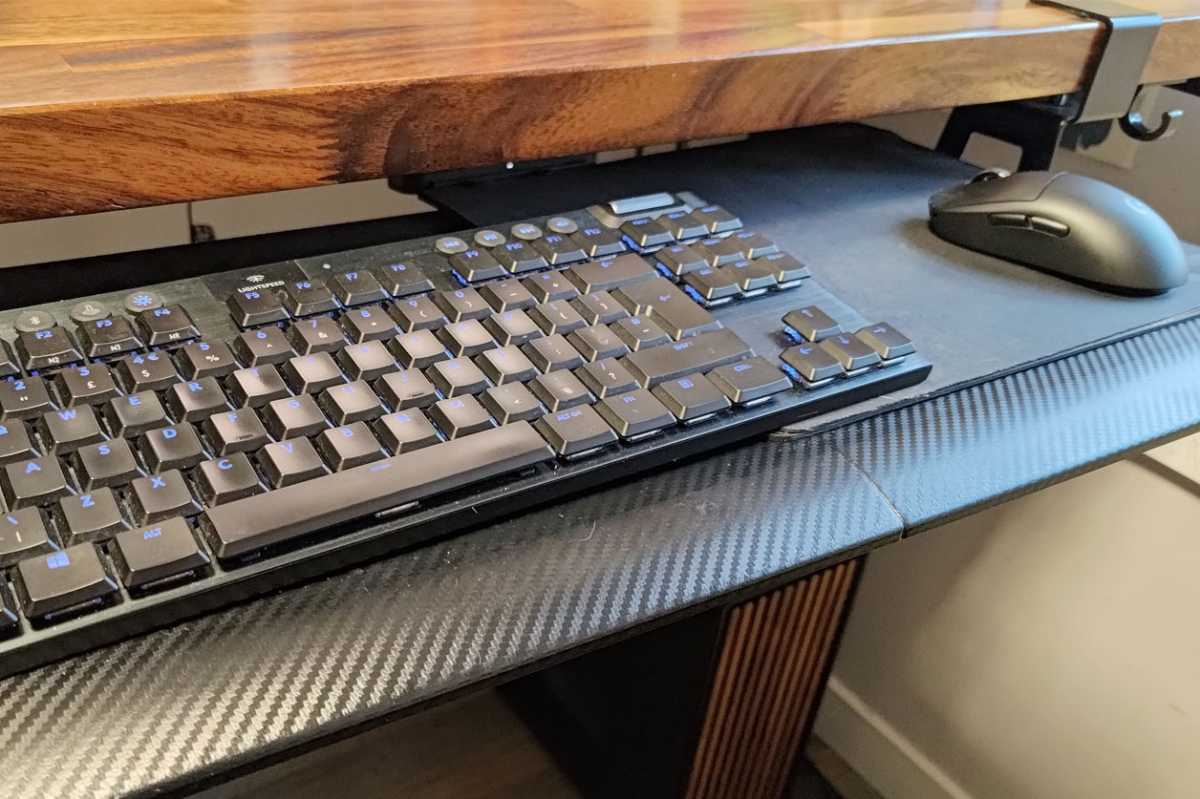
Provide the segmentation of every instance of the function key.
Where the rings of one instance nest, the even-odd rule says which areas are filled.
[[[488,229],[476,231],[473,238],[476,244],[483,247],[492,248],[505,244],[507,240],[505,236],[497,231]]]
[[[569,218],[561,216],[556,216],[548,219],[546,223],[547,228],[553,232],[564,235],[569,235],[578,231],[578,226],[576,222]]]
[[[162,297],[155,292],[149,291],[140,291],[129,294],[124,300],[124,306],[127,312],[134,314],[162,307],[164,303]]]
[[[14,326],[19,333],[31,333],[48,330],[58,324],[52,314],[43,310],[28,310],[23,312],[18,316]]]
[[[874,350],[886,364],[898,362],[906,356],[915,352],[915,348],[911,340],[888,323],[880,322],[863,328],[856,332],[855,336]]]
[[[32,332],[20,332],[16,344],[16,349],[26,371],[32,371],[69,365],[83,360],[83,355],[66,330],[59,326]]]
[[[545,267],[549,264],[545,257],[532,248],[532,246],[520,241],[508,242],[493,250],[494,255],[504,268],[513,274],[517,274]]]
[[[70,316],[72,320],[82,325],[99,320],[108,318],[111,314],[108,308],[101,303],[93,301],[83,301],[73,306],[70,312]]]
[[[541,237],[543,233],[539,227],[530,223],[519,223],[512,226],[510,230],[511,235],[515,238],[526,241],[533,241]]]
[[[210,376],[221,376],[231,373],[239,366],[230,348],[223,342],[202,342],[191,343],[181,349],[177,359],[181,374],[185,379],[192,380]]]
[[[227,303],[237,324],[242,327],[252,327],[287,319],[289,314],[284,307],[281,299],[275,292],[268,290],[251,289],[246,291],[238,291],[229,297]]]
[[[21,562],[16,570],[18,595],[26,615],[32,619],[45,619],[68,610],[73,612],[97,608],[115,601],[119,590],[115,580],[109,575],[99,557],[95,545],[84,543]]]
[[[456,236],[446,236],[438,239],[435,243],[435,249],[439,252],[445,255],[451,255],[463,252],[467,250],[469,246],[464,240]]]
[[[817,306],[807,306],[788,312],[783,318],[783,322],[791,336],[797,340],[801,338],[810,342],[816,342],[837,334],[841,332],[841,327],[837,322]]]
[[[352,306],[376,302],[387,299],[387,295],[379,281],[370,271],[350,271],[335,275],[326,284],[341,303],[346,306]]]
[[[46,384],[42,378],[34,376],[26,378],[10,378],[0,381],[0,419],[28,419],[52,409],[53,405]]]
[[[23,558],[52,550],[54,546],[48,537],[46,520],[38,508],[31,507],[13,510],[0,516],[0,567],[8,566]]]
[[[620,229],[637,248],[645,250],[673,242],[674,238],[666,226],[657,220],[645,217],[624,222]]]
[[[462,280],[468,282],[477,282],[507,276],[508,272],[501,265],[487,250],[472,248],[450,257],[450,265]]]
[[[20,373],[20,369],[7,343],[0,339],[0,378],[9,377]],[[529,302],[532,304],[532,297]]]
[[[277,327],[269,327],[241,333],[233,342],[233,349],[242,362],[254,367],[283,362],[294,355],[293,350],[282,330]]]
[[[869,345],[858,337],[844,333],[840,333],[823,340],[819,346],[839,361],[844,369],[850,373],[878,364],[881,359],[878,353]]]
[[[533,248],[543,256],[552,265],[562,265],[587,259],[587,253],[572,239],[562,234],[552,233],[544,237],[538,239],[532,243]]]
[[[825,350],[814,344],[802,344],[786,349],[781,356],[782,360],[798,374],[803,380],[802,384],[807,388],[814,388],[844,374],[844,370],[840,362]]]
[[[585,253],[590,257],[597,258],[620,253],[627,249],[619,231],[597,225],[583,227],[576,233],[572,235],[573,240],[584,249]]]
[[[199,331],[187,311],[181,305],[175,304],[144,311],[138,314],[137,321],[149,346],[153,347],[199,338]]]
[[[315,284],[309,280],[302,280],[288,283],[284,291],[284,304],[287,310],[294,316],[299,317],[336,310],[338,306],[332,292],[325,285]]]
[[[374,270],[388,293],[397,298],[403,297],[428,291],[434,288],[432,281],[426,276],[425,267],[434,274],[445,269],[446,261],[442,256],[435,254],[427,254],[385,265]]]
[[[718,234],[735,230],[742,227],[741,220],[719,205],[708,205],[691,211],[691,216],[707,227],[709,233]]]
[[[166,353],[151,352],[144,354],[134,354],[121,359],[117,364],[117,377],[128,392],[135,392],[150,390],[163,390],[179,380],[178,375],[171,360]]]
[[[719,367],[708,374],[709,380],[715,385],[735,404],[746,405],[765,400],[771,395],[791,388],[792,383],[784,373],[764,358],[756,356],[743,361]]]
[[[198,545],[186,521],[178,516],[153,526],[124,532],[117,535],[113,552],[118,574],[127,588],[134,591],[145,590],[156,584],[171,584],[196,577],[208,567],[209,557]]]
[[[121,316],[116,318],[103,318],[81,323],[79,330],[79,338],[88,358],[98,358],[111,356],[140,349],[142,344],[129,321]]]
[[[671,234],[675,238],[681,240],[702,237],[709,234],[708,226],[686,211],[674,211],[659,216],[659,221]]]

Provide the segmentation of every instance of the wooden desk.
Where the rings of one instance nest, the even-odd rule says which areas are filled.
[[[858,118],[892,112],[1044,95],[1077,89],[1094,53],[1099,26],[1059,11],[1012,0],[920,0],[910,3],[857,0],[431,0],[193,0],[132,0],[111,4],[65,0],[11,0],[0,7],[0,222],[367,179],[391,172],[424,172]],[[1148,83],[1183,79],[1200,73],[1200,0],[1140,0],[1167,19],[1144,77]]]

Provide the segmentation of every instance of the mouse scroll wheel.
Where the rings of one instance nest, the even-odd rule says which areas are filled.
[[[970,179],[971,184],[988,182],[994,180],[1007,178],[1011,176],[1011,172],[1007,170],[999,168],[990,168],[979,173]]]

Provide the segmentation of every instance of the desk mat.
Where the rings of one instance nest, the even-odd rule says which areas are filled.
[[[1160,297],[1136,298],[1111,295],[944,242],[927,230],[927,202],[933,192],[971,177],[976,168],[908,143],[893,134],[860,125],[835,125],[757,135],[738,143],[686,150],[549,174],[517,176],[486,183],[440,186],[428,192],[430,200],[482,226],[654,191],[688,189],[739,214],[749,228],[760,230],[811,266],[815,278],[869,319],[889,321],[912,337],[921,351],[934,362],[934,371],[923,384],[791,426],[794,431],[812,431],[873,414],[884,408],[971,385],[1200,313],[1200,247],[1186,243],[1193,275],[1187,284]]]

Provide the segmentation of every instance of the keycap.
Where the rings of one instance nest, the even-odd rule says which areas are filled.
[[[479,293],[496,312],[518,310],[531,307],[537,302],[534,298],[520,281],[515,278],[509,278],[505,280],[492,282],[480,287]]]
[[[514,224],[509,231],[513,237],[525,241],[532,241],[540,238],[543,234],[542,230],[535,224],[526,222]]]
[[[886,322],[882,322],[866,326],[855,333],[856,337],[872,349],[885,361],[894,361],[915,352],[915,347],[910,339]]]
[[[266,445],[258,454],[258,461],[264,477],[272,488],[278,488],[319,477],[328,474],[328,470],[308,438],[293,438]]]
[[[236,291],[228,298],[227,303],[236,324],[243,328],[257,326],[287,319],[289,315],[283,304],[282,298],[270,290],[251,289],[244,291]]]
[[[206,458],[201,441],[194,427],[189,422],[182,422],[176,425],[160,428],[149,431],[139,439],[139,448],[146,466],[154,473],[175,469],[189,469]]]
[[[548,229],[556,233],[567,235],[578,231],[578,224],[573,220],[567,217],[561,216],[556,216],[547,219],[546,224]]]
[[[33,444],[29,431],[24,422],[17,420],[11,420],[0,423],[0,464],[22,460],[26,460],[38,454]]]
[[[64,366],[82,361],[84,356],[67,331],[59,326],[44,330],[19,333],[15,345],[16,352],[26,370],[33,371]]]
[[[104,540],[122,531],[129,529],[129,525],[122,516],[115,496],[110,488],[100,488],[92,492],[66,497],[61,500],[56,508],[56,514],[59,530],[67,541],[72,544],[88,541]]]
[[[234,339],[232,348],[239,361],[253,367],[280,364],[296,354],[283,331],[277,327],[273,326],[244,332]],[[296,324],[303,326],[310,320],[304,320]]]
[[[614,296],[633,314],[647,315],[658,324],[673,338],[680,339],[720,329],[722,325],[708,311],[697,304],[672,283],[661,277],[656,277],[642,282],[624,286],[616,290]]]
[[[209,342],[201,341],[185,345],[179,350],[176,360],[180,375],[189,380],[195,380],[206,377],[220,377],[231,373],[240,366],[228,345],[219,341]]]
[[[450,358],[443,345],[432,330],[423,329],[407,333],[402,333],[391,341],[388,346],[390,351],[395,355],[400,365],[406,367],[424,368],[441,360]]]
[[[181,305],[173,304],[140,312],[137,317],[137,325],[142,334],[142,339],[151,347],[181,342],[200,337],[199,331],[188,313]]]
[[[657,220],[646,217],[642,217],[624,222],[619,230],[635,245],[641,249],[648,249],[673,242],[674,238],[668,228]]]
[[[650,279],[658,274],[645,259],[635,254],[628,253],[613,257],[574,265],[563,271],[568,279],[582,292],[609,291],[618,287]]]
[[[629,316],[629,312],[621,305],[606,291],[598,291],[584,294],[572,302],[588,324],[608,324]]]
[[[195,381],[175,384],[167,394],[167,403],[175,420],[193,422],[202,420],[215,413],[226,410],[229,406],[224,394],[215,378],[210,377]]]
[[[219,558],[234,558],[355,519],[429,497],[437,493],[463,487],[542,463],[554,457],[547,443],[526,422],[517,422],[453,441],[449,441],[308,482],[209,509],[201,521]]]
[[[584,327],[588,324],[568,300],[555,300],[538,305],[529,311],[528,315],[546,335],[559,334],[567,334],[574,330]]]
[[[151,391],[142,391],[125,396],[113,398],[104,407],[104,414],[107,425],[114,437],[132,438],[152,429],[169,425],[167,415],[157,395]]]
[[[13,325],[18,332],[27,333],[48,330],[57,325],[57,321],[51,312],[41,309],[34,309],[21,312]]]
[[[719,271],[726,273],[737,284],[742,293],[760,292],[778,285],[775,271],[771,266],[760,261],[753,261],[742,259],[721,267]]]
[[[542,331],[524,311],[518,310],[511,310],[492,315],[483,321],[484,326],[501,346],[520,345],[544,335]]]
[[[479,393],[488,387],[488,383],[484,374],[470,359],[464,357],[440,362],[435,364],[426,371],[427,376],[444,397],[454,397]]]
[[[507,240],[505,236],[497,231],[489,229],[478,230],[474,235],[473,239],[478,245],[489,248],[493,248],[505,243]]]
[[[448,323],[447,316],[428,295],[422,295],[393,303],[390,307],[390,312],[402,331],[409,332],[420,330],[435,330]]]
[[[567,336],[568,341],[578,350],[588,362],[625,355],[630,351],[626,343],[604,324],[596,324],[574,331]]]
[[[681,240],[706,236],[709,232],[708,226],[695,217],[688,211],[674,211],[658,216],[658,222],[669,231],[674,238]]]
[[[365,381],[355,381],[330,388],[318,395],[318,404],[335,425],[342,426],[358,421],[369,421],[382,415],[385,411],[379,398]]]
[[[672,344],[634,352],[620,360],[643,387],[649,388],[666,380],[682,377],[696,371],[703,372],[754,354],[750,347],[732,331],[724,329],[705,333]]]
[[[113,551],[117,574],[128,589],[135,591],[163,583],[174,584],[196,576],[208,568],[209,557],[198,545],[186,521],[182,518],[174,517],[154,525],[127,531],[115,536]]]
[[[547,259],[530,245],[521,241],[510,241],[493,249],[492,252],[499,263],[511,274],[520,274],[528,271],[542,268],[548,265]]]
[[[443,271],[447,262],[445,258],[435,253],[429,253],[382,266],[374,270],[387,292],[397,299],[432,290],[434,286],[426,274],[437,274]]]
[[[525,354],[516,346],[510,345],[505,347],[489,350],[476,358],[476,363],[493,384],[500,385],[516,382],[525,382],[537,376],[537,369]]]
[[[72,460],[81,488],[85,491],[95,491],[102,487],[125,485],[142,475],[128,442],[122,438],[84,447],[75,452]]]
[[[98,420],[92,407],[87,405],[48,412],[40,418],[38,427],[39,433],[49,452],[58,455],[63,455],[74,451],[82,446],[99,442],[105,439]]]
[[[144,354],[133,354],[121,359],[117,365],[117,376],[125,390],[131,393],[148,390],[162,390],[178,381],[179,377],[169,356],[164,353],[151,352]]]
[[[806,266],[792,255],[785,253],[776,253],[762,258],[761,262],[771,266],[778,282],[781,286],[799,281],[810,276],[810,271]]]
[[[538,303],[543,303],[563,299],[569,300],[578,296],[579,290],[566,276],[563,271],[549,271],[527,278],[523,282],[525,286]]]
[[[338,305],[332,291],[325,286],[306,279],[288,283],[284,290],[283,302],[285,307],[293,317],[301,317],[321,313],[326,313],[337,309]]]
[[[458,236],[446,236],[438,239],[435,243],[435,248],[440,252],[449,255],[464,251],[470,246]]]
[[[840,325],[821,309],[815,306],[807,306],[788,312],[783,318],[784,325],[809,342],[816,342],[842,332]]]
[[[20,368],[6,341],[0,340],[0,378],[4,378],[20,374]],[[530,297],[530,304],[533,303],[532,297]]]
[[[5,465],[0,477],[4,497],[8,508],[16,509],[38,505],[45,505],[72,493],[70,486],[58,460],[53,457],[40,457]]]
[[[262,412],[265,425],[272,436],[277,440],[314,435],[329,426],[328,421],[311,395],[305,394],[300,396],[271,401]]]
[[[255,411],[248,408],[214,414],[204,421],[201,426],[206,439],[217,454],[224,456],[237,452],[253,451],[265,446],[270,440],[268,433]]]
[[[111,315],[111,311],[101,303],[93,301],[84,301],[74,305],[69,313],[72,320],[81,325],[97,320],[109,318]]]
[[[347,307],[377,302],[387,298],[387,294],[374,274],[368,271],[350,271],[334,275],[326,284],[339,302]]]
[[[181,473],[175,469],[160,474],[139,478],[130,483],[130,506],[136,524],[145,525],[164,520],[172,516],[191,516],[201,512],[201,507],[193,498]]]
[[[308,355],[325,352],[334,352],[346,346],[346,340],[341,327],[334,319],[326,316],[320,316],[309,319],[298,320],[291,325],[287,334],[289,342],[297,355]]]
[[[840,333],[820,341],[819,346],[835,358],[847,372],[852,372],[878,364],[881,360],[879,354],[868,344],[856,336],[844,333]]]
[[[120,394],[112,374],[108,367],[102,364],[95,364],[64,369],[55,374],[54,382],[61,405],[68,408],[83,405],[98,405]]]
[[[397,454],[423,448],[441,442],[437,431],[421,411],[414,409],[394,413],[381,417],[376,426],[380,439],[389,452]]]
[[[464,321],[452,323],[437,332],[437,336],[453,357],[470,357],[497,346],[492,337],[478,319],[470,319]]]
[[[508,275],[506,270],[487,249],[472,248],[451,256],[449,262],[452,269],[466,282],[478,282]]]
[[[671,338],[659,325],[647,318],[638,316],[622,318],[609,327],[633,352],[670,342]]]
[[[390,408],[397,411],[407,409],[427,407],[438,399],[435,388],[425,375],[415,369],[407,369],[385,375],[376,383],[376,389],[379,395]]]
[[[680,244],[664,248],[655,253],[656,261],[668,270],[667,271],[676,276],[682,276],[707,266],[707,260],[688,245]]]
[[[526,386],[520,383],[510,383],[488,389],[479,396],[480,403],[499,424],[503,425],[518,421],[531,421],[543,415],[544,410]]]
[[[246,407],[257,408],[275,400],[289,396],[290,393],[282,376],[274,365],[263,365],[235,371],[225,380],[228,394],[235,407]]]
[[[53,550],[55,546],[48,536],[48,526],[41,510],[35,507],[27,507],[0,514],[0,567],[8,566],[24,558]]]
[[[380,305],[370,305],[349,310],[341,317],[341,325],[346,334],[347,339],[353,343],[384,340],[393,337],[397,332],[396,325]]]
[[[341,471],[377,461],[385,457],[381,445],[364,422],[356,422],[350,425],[325,430],[315,438],[316,448],[333,471]],[[312,482],[313,487],[321,484]]]
[[[329,353],[317,353],[312,355],[298,356],[284,363],[283,376],[294,394],[317,393],[329,387],[344,382],[345,378]]]
[[[625,251],[626,247],[619,231],[599,226],[585,226],[572,235],[572,239],[582,248],[589,257],[597,258],[615,254]]]
[[[763,399],[792,387],[790,379],[772,363],[761,357],[756,357],[719,367],[708,373],[707,377],[716,386],[734,403],[741,405]]]
[[[430,419],[438,426],[448,439],[454,439],[480,432],[495,427],[495,422],[474,396],[463,396],[444,399],[434,404],[428,411]]]
[[[691,210],[691,216],[707,227],[710,233],[718,234],[738,229],[742,226],[741,220],[722,207],[714,204]]]
[[[117,600],[118,588],[116,582],[106,571],[93,544],[83,543],[23,561],[18,566],[18,592],[25,614],[32,619],[45,619],[67,611],[84,610]]]
[[[571,345],[563,335],[556,335],[535,339],[522,346],[522,350],[540,371],[544,373],[561,369],[572,369],[582,365],[586,361]]]
[[[463,289],[443,291],[434,295],[434,302],[445,314],[449,321],[456,322],[473,319],[481,319],[492,314],[491,308],[473,287]]]
[[[130,293],[124,298],[123,305],[126,311],[133,314],[162,307],[164,303],[163,298],[158,293],[151,291],[144,290]]]
[[[529,383],[529,388],[536,398],[551,412],[556,412],[564,409],[591,402],[593,398],[582,382],[569,370],[558,370],[537,377]]]
[[[536,422],[534,426],[548,441],[556,454],[567,457],[574,456],[597,449],[616,442],[618,438],[615,432],[592,407],[584,406],[548,414]]]
[[[675,424],[675,418],[667,408],[646,389],[636,389],[635,390],[601,400],[594,406],[597,412],[622,438],[631,439],[655,433]]]
[[[708,238],[695,243],[694,250],[704,258],[708,266],[715,267],[740,260],[744,257],[739,243],[734,238]]]
[[[54,408],[44,378],[34,376],[25,378],[17,377],[0,380],[0,419],[8,420],[17,419],[29,419]]]
[[[686,376],[662,382],[652,389],[652,393],[682,422],[692,422],[711,415],[730,407],[731,403],[724,393],[700,373],[694,373]]]
[[[346,376],[351,380],[362,380],[371,381],[397,368],[396,362],[388,348],[382,341],[374,340],[360,344],[352,345],[337,354],[336,359]]]
[[[821,383],[844,374],[844,369],[839,361],[826,351],[816,345],[808,344],[802,344],[788,348],[781,354],[781,358],[787,365],[791,367],[808,383]]]
[[[532,247],[536,252],[544,257],[549,264],[559,266],[576,262],[585,259],[587,255],[578,243],[565,235],[557,233],[551,233],[532,242]]]
[[[701,269],[689,273],[684,276],[684,284],[706,301],[715,302],[741,293],[736,273],[732,273],[721,269],[706,266]]]
[[[638,388],[638,383],[625,367],[615,358],[608,358],[603,360],[588,364],[576,370],[576,374],[592,394],[599,398],[604,398]]]
[[[195,472],[196,484],[203,503],[210,507],[250,496],[264,491],[256,473],[246,455],[242,451],[214,460],[203,461]]]
[[[109,357],[142,348],[142,343],[129,320],[121,317],[92,320],[82,323],[78,330],[80,342],[84,352],[91,358]]]

